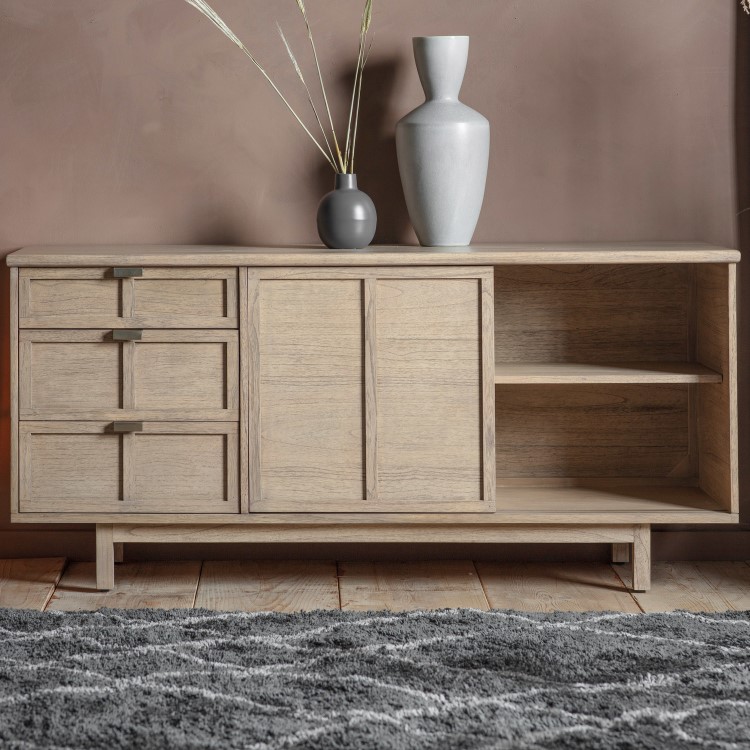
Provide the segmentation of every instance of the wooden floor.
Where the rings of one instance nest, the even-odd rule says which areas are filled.
[[[510,608],[535,612],[610,610],[638,613],[675,610],[718,611],[750,609],[750,564],[742,562],[655,563],[653,570],[653,588],[649,593],[630,594],[626,588],[629,566],[621,565],[566,563],[496,563],[461,561],[400,562],[234,561],[130,562],[116,565],[116,588],[109,592],[96,592],[94,564],[52,559],[0,560],[0,607],[42,610],[92,610],[102,607],[129,608],[205,608],[217,610],[274,611],[286,612],[312,609],[401,610],[465,607],[481,609]]]

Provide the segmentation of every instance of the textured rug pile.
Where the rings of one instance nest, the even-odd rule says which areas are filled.
[[[298,748],[610,748],[748,748],[750,739],[750,613],[629,615],[600,613],[540,615],[503,611],[451,610],[402,614],[319,612],[298,615],[225,613],[202,611],[105,611],[83,614],[38,613],[0,610],[0,747],[5,748]]]

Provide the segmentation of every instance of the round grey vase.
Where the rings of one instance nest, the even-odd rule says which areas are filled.
[[[471,243],[483,202],[489,157],[490,129],[488,119],[458,100],[468,58],[469,36],[428,36],[413,38],[414,55],[418,72],[427,100],[398,122],[396,128],[396,140],[399,169],[409,215],[421,245],[428,246],[464,246]]]
[[[319,205],[317,215],[317,225],[320,238],[326,246],[332,249],[360,249],[368,246],[374,237],[377,223],[377,213],[372,200],[368,195],[357,188],[357,175],[336,173],[334,190],[323,197]]]

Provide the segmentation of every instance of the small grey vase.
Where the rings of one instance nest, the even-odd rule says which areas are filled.
[[[480,213],[484,195],[489,155],[490,129],[488,119],[458,100],[468,58],[469,36],[429,36],[413,38],[414,55],[418,72],[427,100],[398,122],[396,128],[396,141],[399,170],[409,215],[421,246],[464,246],[470,244]]]
[[[320,202],[317,214],[317,225],[320,238],[327,247],[333,249],[359,249],[369,246],[374,236],[377,223],[377,213],[373,202],[369,196],[357,188],[357,174],[348,174],[336,173],[334,190],[325,195]]]

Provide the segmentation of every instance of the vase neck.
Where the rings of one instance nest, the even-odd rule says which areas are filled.
[[[345,189],[357,189],[357,175],[350,173],[337,173],[335,176],[335,182],[334,189],[338,190]]]
[[[427,100],[442,100],[453,101],[458,100],[468,58],[469,36],[430,36],[413,38],[414,55],[419,76]]]

